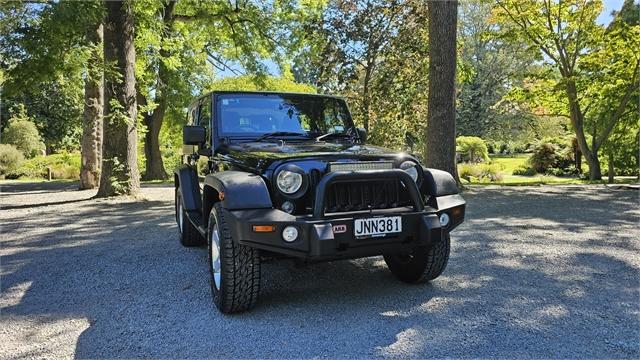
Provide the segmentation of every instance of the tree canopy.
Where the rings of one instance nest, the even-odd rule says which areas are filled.
[[[413,0],[198,1],[194,0],[143,0],[130,2],[133,25],[135,60],[136,127],[140,170],[145,179],[166,179],[180,153],[180,134],[187,106],[197,95],[216,89],[259,89],[340,94],[346,98],[358,125],[368,129],[370,143],[411,151],[424,158],[429,97],[441,88],[430,88],[429,59],[434,45],[430,39],[428,2]],[[458,5],[455,90],[454,94],[456,135],[481,137],[493,149],[532,151],[544,139],[553,136],[573,136],[577,148],[587,162],[591,179],[599,179],[606,164],[610,173],[637,174],[640,131],[638,112],[640,53],[640,3],[626,0],[605,25],[597,21],[603,10],[602,0],[469,0]],[[88,36],[91,29],[105,22],[105,2],[95,0],[79,2],[66,0],[51,2],[0,2],[0,77],[2,100],[0,130],[7,128],[10,109],[22,104],[49,153],[79,151],[90,133],[89,120],[101,119],[101,113],[87,108],[101,92],[103,74],[110,75],[109,65],[102,62],[102,44]]]

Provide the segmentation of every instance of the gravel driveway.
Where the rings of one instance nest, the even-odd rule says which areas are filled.
[[[0,306],[0,360],[29,357],[128,358],[148,357],[194,358],[211,357],[234,358],[366,358],[485,357],[516,358],[640,358],[640,271],[639,192],[601,187],[504,187],[471,189],[464,195],[468,202],[467,221],[454,233],[450,263],[442,277],[427,285],[409,286],[396,281],[379,258],[321,264],[297,269],[289,262],[264,264],[263,291],[258,305],[252,312],[230,316],[221,316],[210,302],[206,249],[180,247],[173,215],[173,189],[165,186],[145,186],[144,200],[92,200],[93,191],[75,191],[76,183],[14,183],[1,185],[0,204],[1,285]]]

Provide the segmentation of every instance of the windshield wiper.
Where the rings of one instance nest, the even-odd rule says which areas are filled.
[[[271,138],[282,136],[301,136],[306,137],[307,135],[303,133],[292,132],[280,131],[276,131],[278,132],[274,132],[266,133],[262,135],[255,139],[255,141],[261,141],[266,139]]]
[[[326,133],[315,138],[315,141],[318,142],[323,139],[327,138],[342,137],[344,138],[345,137],[351,138],[351,135],[344,133]]]

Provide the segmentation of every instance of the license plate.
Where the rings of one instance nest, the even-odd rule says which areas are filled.
[[[354,237],[383,237],[389,234],[398,233],[402,231],[402,220],[400,216],[395,216],[391,217],[382,217],[372,218],[354,219]]]

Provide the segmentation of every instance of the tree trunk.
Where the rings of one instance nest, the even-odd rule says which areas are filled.
[[[428,106],[428,119],[425,133],[426,145],[426,166],[447,171],[459,182],[456,166],[455,144],[456,140],[455,119],[455,92],[457,43],[456,45],[457,11],[458,1],[434,1],[428,1],[429,51],[429,83]]]
[[[608,156],[608,183],[613,183],[614,181],[614,165],[613,150],[611,149],[609,149]]]
[[[167,107],[167,89],[169,85],[169,72],[163,62],[163,58],[167,58],[171,55],[166,48],[161,47],[160,52],[160,60],[158,69],[157,84],[155,93],[156,97],[155,101],[157,105],[151,114],[145,114],[143,118],[147,131],[145,135],[145,140],[144,147],[146,160],[145,161],[145,169],[144,180],[167,180],[167,175],[164,166],[160,148],[159,134],[162,127],[164,115]],[[174,18],[174,10],[176,2],[174,0],[165,2],[163,14],[163,19],[164,27],[161,39],[161,43],[168,36],[173,26]]]
[[[105,75],[104,139],[102,170],[100,185],[97,196],[102,197],[124,194],[134,195],[138,193],[140,186],[139,173],[137,163],[137,112],[135,68],[134,27],[132,10],[129,2],[117,1],[104,1],[107,12],[104,35],[104,51],[105,63],[110,72]]]
[[[588,146],[584,132],[584,118],[578,103],[577,90],[574,80],[568,79],[570,80],[566,80],[566,91],[569,102],[570,118],[576,136],[576,140],[581,153],[583,154],[589,167],[589,176],[590,180],[601,180],[601,172],[600,165],[597,154],[597,148],[590,150]]]
[[[143,119],[147,130],[145,137],[144,149],[146,158],[144,180],[167,180],[167,175],[165,171],[163,161],[160,150],[159,136],[166,107],[166,101],[163,97],[151,114],[145,114]]]
[[[577,170],[577,171],[581,173],[582,158],[582,154],[579,147],[578,143],[577,138],[574,137],[572,140],[572,147],[574,158],[574,165]]]
[[[91,54],[88,60],[87,69],[87,76],[85,80],[84,99],[83,131],[81,147],[80,189],[92,189],[98,187],[100,176],[100,170],[102,151],[103,101],[104,91],[103,84],[104,78],[102,64],[102,53],[101,49],[103,38],[103,24],[96,24],[95,26],[87,29],[86,36],[87,43],[92,47]]]

